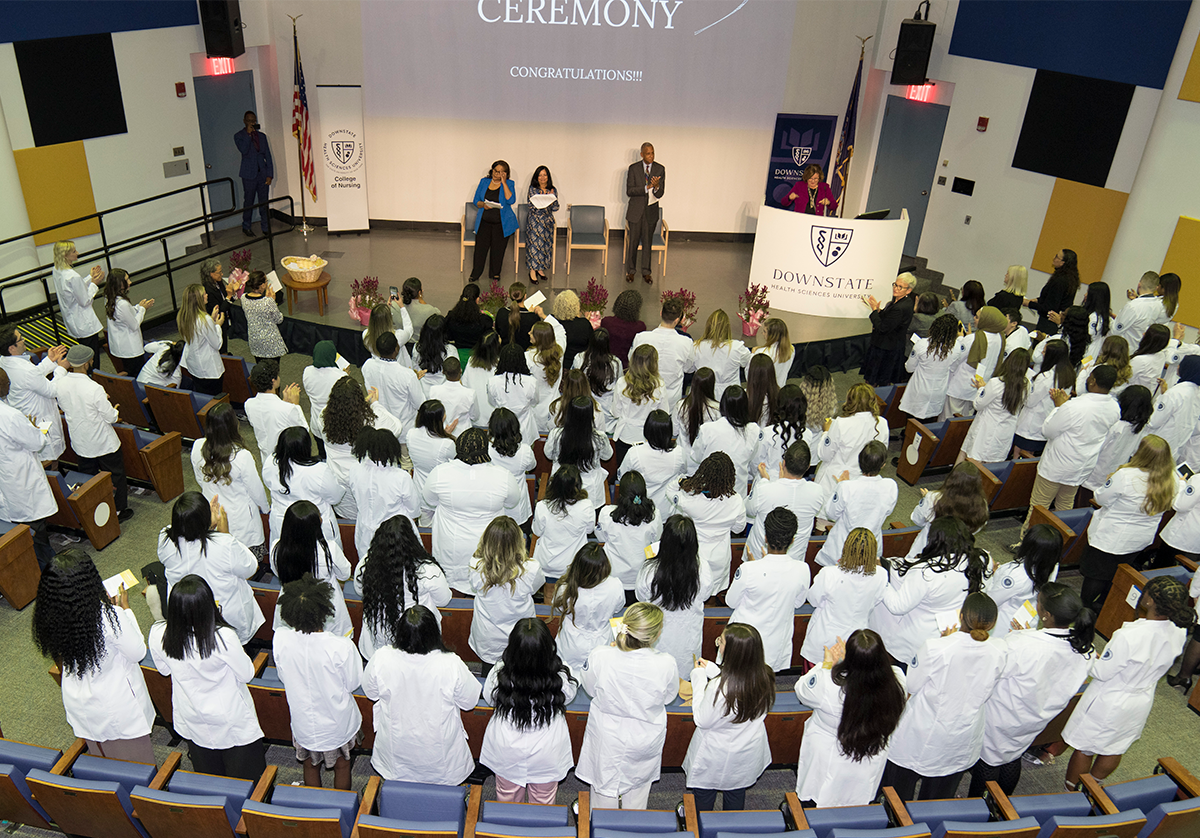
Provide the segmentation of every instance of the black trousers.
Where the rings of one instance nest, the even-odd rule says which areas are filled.
[[[625,269],[627,273],[631,274],[636,272],[635,268],[640,267],[641,273],[645,275],[651,275],[651,262],[653,238],[653,234],[660,216],[660,207],[657,203],[647,205],[640,222],[635,225],[628,221],[628,240],[626,244]],[[641,251],[639,260],[639,246]]]
[[[1002,766],[990,766],[981,759],[971,769],[971,781],[967,797],[975,798],[982,796],[988,781],[996,781],[1007,796],[1013,794],[1019,782],[1022,768],[1022,761],[1020,757]]]
[[[223,387],[223,375],[215,379],[207,379],[191,376],[192,385],[192,389],[197,392],[211,396],[215,396],[224,392]]]
[[[265,759],[266,745],[263,738],[249,744],[225,749],[208,749],[189,742],[189,758],[192,763],[192,771],[253,781],[261,777],[266,767]]]
[[[130,358],[120,358],[125,373],[131,378],[136,379],[142,368],[149,359],[148,355],[144,354]]]
[[[80,456],[79,468],[83,473],[96,474],[102,471],[111,472],[114,491],[114,499],[117,511],[121,512],[128,507],[128,488],[121,450],[119,448],[115,451],[98,457],[87,458]]]
[[[473,258],[473,266],[469,281],[477,281],[483,272],[485,260],[490,261],[489,270],[489,278],[500,279],[508,239],[503,232],[503,225],[499,222],[490,222],[482,218],[476,236]]]
[[[99,357],[101,352],[100,332],[96,334],[81,338],[75,338],[76,342],[81,345],[87,346],[93,350],[95,357],[93,363],[94,366],[98,366]]]
[[[745,797],[747,788],[722,790],[712,789],[692,788],[688,787],[688,791],[693,794],[698,811],[713,811],[718,793],[723,795],[722,811],[745,810]]]
[[[910,769],[898,765],[888,760],[882,778],[882,785],[894,787],[902,800],[909,801],[916,799],[928,800],[953,798],[964,772],[960,771],[948,775],[933,777],[920,775]],[[918,781],[922,784],[919,796],[915,795]]]
[[[14,523],[23,523],[31,529],[35,550],[35,554],[40,568],[44,572],[49,565],[55,554],[53,547],[49,539],[48,527],[44,518],[40,520]]]

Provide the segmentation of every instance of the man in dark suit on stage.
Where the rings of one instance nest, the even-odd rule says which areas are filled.
[[[255,112],[247,111],[244,115],[244,129],[235,133],[234,139],[242,158],[239,174],[244,185],[244,201],[242,227],[244,234],[252,237],[251,224],[254,205],[269,200],[269,187],[273,179],[273,160],[266,135],[259,131]],[[261,228],[264,234],[269,231],[269,218],[266,206],[259,208]]]
[[[626,216],[627,228],[626,257],[625,261],[627,282],[633,282],[637,265],[639,244],[641,248],[640,264],[643,277],[646,283],[652,283],[650,262],[652,238],[660,217],[660,208],[658,202],[665,190],[665,169],[662,164],[654,162],[654,148],[649,142],[641,145],[641,161],[633,164],[629,167],[627,178],[627,193],[629,200]]]

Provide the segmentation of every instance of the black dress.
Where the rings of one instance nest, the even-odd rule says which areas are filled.
[[[873,386],[886,386],[900,380],[903,371],[904,357],[904,348],[915,305],[915,296],[911,293],[898,300],[893,300],[880,309],[872,312],[870,316],[873,327],[870,344],[861,372],[866,382]]]
[[[1070,290],[1069,281],[1064,277],[1053,273],[1041,291],[1035,303],[1029,307],[1040,315],[1035,328],[1047,335],[1057,334],[1060,327],[1048,318],[1049,312],[1060,312],[1074,304],[1074,295]]]

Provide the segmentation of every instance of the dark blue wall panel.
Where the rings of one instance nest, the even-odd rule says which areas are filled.
[[[4,0],[0,5],[0,43],[162,28],[200,24],[196,0],[54,0]]]
[[[960,0],[949,50],[951,54],[996,62],[1162,89],[1192,0]]]

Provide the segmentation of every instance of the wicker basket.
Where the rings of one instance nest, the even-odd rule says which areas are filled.
[[[280,261],[284,268],[287,269],[293,280],[298,283],[314,283],[319,279],[328,262],[322,259],[318,259],[319,263],[317,267],[307,270],[300,270],[292,268],[293,260],[305,258],[311,259],[315,257],[306,257],[286,256]]]

